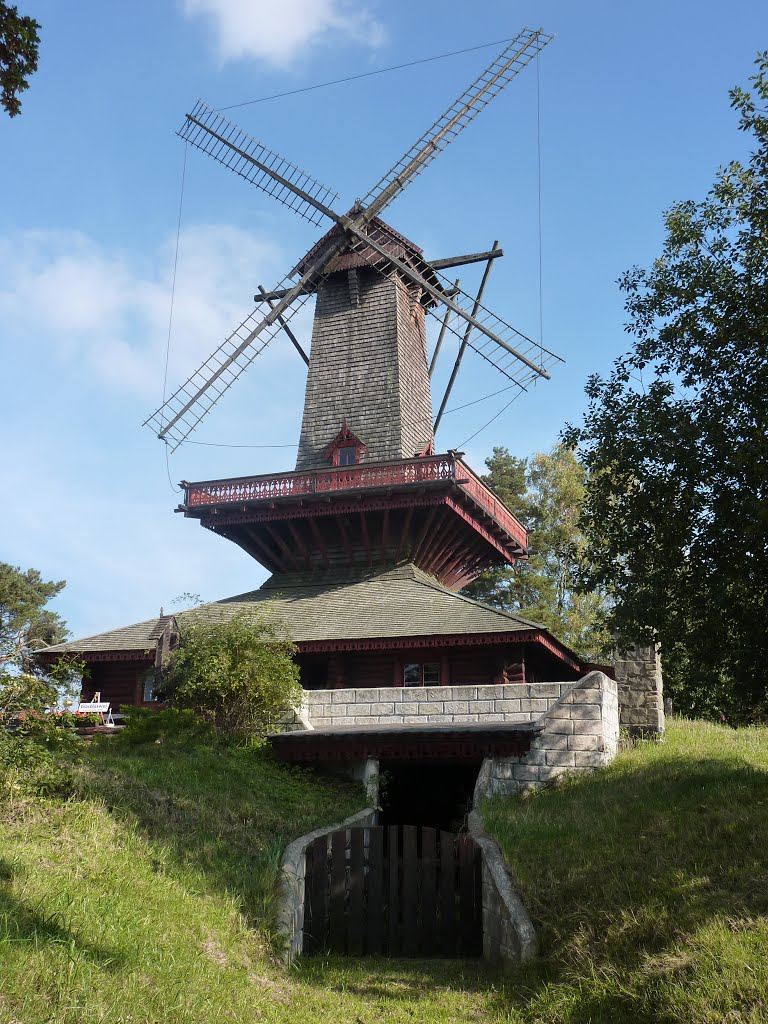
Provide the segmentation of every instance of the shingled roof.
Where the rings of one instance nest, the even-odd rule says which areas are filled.
[[[527,620],[496,610],[450,591],[413,565],[407,564],[383,571],[373,571],[363,576],[351,570],[320,573],[314,581],[308,579],[306,573],[284,574],[271,577],[260,589],[203,607],[212,610],[247,607],[255,602],[272,600],[278,613],[287,621],[295,642],[455,634],[512,632],[544,628]]]
[[[162,616],[102,633],[62,643],[45,648],[39,652],[43,656],[63,654],[98,653],[102,652],[121,651],[149,654],[153,652],[169,621],[170,616]]]
[[[365,574],[349,570],[318,573],[314,577],[301,573],[272,576],[257,590],[200,606],[175,615],[183,632],[183,623],[199,616],[225,617],[270,601],[276,614],[286,622],[293,638],[298,644],[327,641],[345,641],[425,637],[533,632],[547,633],[541,625],[490,607],[448,590],[413,565],[407,564],[384,570],[372,570]],[[167,620],[166,616],[48,648],[44,654],[78,653],[146,649],[153,650]],[[553,641],[566,657],[573,654],[568,649]]]

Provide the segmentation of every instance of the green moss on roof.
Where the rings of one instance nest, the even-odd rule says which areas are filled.
[[[484,605],[448,590],[410,563],[387,570],[372,570],[363,574],[347,570],[312,574],[296,573],[273,576],[257,590],[204,605],[175,615],[180,623],[198,615],[227,616],[265,602],[270,602],[279,616],[284,618],[295,642],[509,632],[543,629],[539,624]],[[78,652],[154,648],[167,619],[155,619],[48,648],[47,653]]]

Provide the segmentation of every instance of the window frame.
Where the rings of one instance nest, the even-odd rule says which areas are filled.
[[[424,661],[422,662],[403,662],[401,676],[401,684],[404,688],[409,687],[441,686],[441,661]],[[419,682],[407,682],[406,677],[408,670],[417,667],[419,671]],[[425,679],[427,669],[431,669],[430,675],[435,678]]]

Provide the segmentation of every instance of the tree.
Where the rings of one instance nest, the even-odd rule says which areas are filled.
[[[37,569],[22,570],[6,563],[0,563],[0,727],[7,725],[22,711],[31,710],[40,711],[55,703],[62,687],[71,688],[75,677],[79,678],[84,666],[73,661],[59,663],[45,676],[34,655],[39,648],[64,639],[66,635],[66,628],[61,616],[43,607],[64,588],[64,581],[45,581]]]
[[[17,7],[8,5],[4,0],[0,0],[0,103],[11,118],[20,113],[21,105],[18,94],[28,88],[28,76],[37,71],[38,61],[39,37],[38,33],[39,23],[29,16],[20,16]]]
[[[29,673],[36,670],[34,655],[36,650],[43,646],[58,642],[66,637],[66,627],[59,615],[43,607],[65,587],[65,581],[45,581],[37,569],[22,570],[9,564],[0,562],[0,671],[12,668]]]
[[[261,736],[277,725],[282,716],[296,706],[301,697],[298,667],[293,659],[295,648],[284,625],[266,605],[249,611],[237,613],[226,619],[216,618],[210,608],[203,606],[196,611],[186,613],[181,625],[179,646],[163,678],[161,691],[173,706],[191,710],[223,730],[232,733],[254,732]]]
[[[592,376],[587,384],[588,409],[582,426],[565,431],[566,442],[579,446],[589,475],[582,526],[589,538],[584,586],[606,588],[614,601],[610,620],[621,640],[654,639],[660,644],[666,681],[682,710],[752,717],[765,713],[768,702],[768,545],[768,84],[768,53],[759,54],[752,92],[736,88],[730,94],[742,130],[751,136],[754,148],[747,164],[735,161],[720,169],[705,200],[677,202],[665,215],[666,236],[661,255],[648,270],[634,267],[619,282],[626,296],[627,329],[634,339],[630,352],[616,360],[609,377]]]
[[[549,454],[537,453],[529,460],[512,457],[506,448],[495,448],[486,463],[489,472],[483,478],[531,533],[532,557],[509,567],[491,569],[463,590],[468,596],[541,623],[583,657],[598,658],[605,653],[610,638],[604,629],[605,599],[600,589],[581,594],[577,588],[577,577],[586,541],[578,525],[585,491],[585,472],[571,450],[559,444]]]

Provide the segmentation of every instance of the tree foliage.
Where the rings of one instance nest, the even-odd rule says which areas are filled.
[[[187,613],[181,626],[179,646],[164,676],[161,689],[172,705],[182,709],[190,709],[222,730],[233,733],[249,732],[263,735],[277,724],[282,716],[296,705],[301,697],[298,668],[293,658],[295,648],[283,623],[265,606],[225,618],[217,618],[204,606],[195,612]]]
[[[720,169],[705,200],[677,202],[665,215],[666,234],[662,253],[649,269],[633,268],[621,280],[633,344],[607,377],[593,376],[587,386],[588,410],[582,427],[566,430],[567,443],[578,444],[589,475],[583,526],[590,539],[583,585],[606,588],[613,599],[612,623],[622,640],[655,639],[660,643],[667,681],[681,710],[755,716],[766,710],[768,645],[768,281],[768,53],[759,54],[751,91],[734,88],[730,98],[754,147],[748,163],[734,161]]]
[[[496,447],[486,464],[489,471],[483,478],[531,533],[531,557],[510,567],[490,569],[464,590],[467,595],[491,605],[543,624],[556,636],[583,657],[598,658],[604,655],[610,641],[603,625],[606,608],[605,598],[599,589],[582,594],[577,588],[577,577],[584,555],[585,539],[579,525],[585,491],[585,472],[572,451],[559,444],[549,453],[537,453],[529,460],[512,456],[506,448]]]
[[[0,104],[11,118],[20,113],[21,103],[17,95],[28,88],[28,77],[37,70],[38,62],[39,37],[38,33],[39,23],[31,17],[19,15],[18,8],[0,0]]]
[[[9,564],[0,562],[0,671],[12,667],[25,672],[33,672],[36,667],[34,656],[36,650],[43,646],[58,642],[66,636],[66,627],[59,615],[45,608],[46,604],[65,587],[65,581],[45,581],[37,569],[22,570]]]

